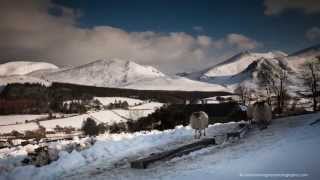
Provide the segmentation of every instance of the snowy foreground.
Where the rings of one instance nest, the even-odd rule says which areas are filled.
[[[133,159],[156,152],[172,148],[193,141],[192,130],[188,127],[178,127],[175,129],[162,132],[156,131],[142,133],[110,135],[100,135],[96,144],[90,148],[80,152],[74,151],[70,154],[66,152],[61,151],[59,160],[48,165],[38,168],[31,166],[21,166],[17,167],[18,160],[25,156],[27,148],[32,148],[32,146],[21,147],[9,149],[4,149],[0,151],[0,179],[138,179],[136,180],[146,179],[264,179],[268,176],[273,179],[284,179],[284,176],[301,176],[295,179],[316,179],[320,176],[318,155],[320,146],[320,123],[310,126],[309,124],[320,117],[320,113],[300,116],[278,119],[267,129],[262,131],[254,130],[250,131],[244,138],[239,141],[222,143],[222,144],[197,151],[188,155],[165,162],[160,162],[152,165],[147,169],[143,170],[131,169],[128,162]],[[237,123],[228,123],[226,124],[216,124],[209,127],[208,132],[209,136],[218,135],[231,130],[237,127]],[[68,142],[62,141],[49,145],[60,147]],[[260,175],[260,177],[251,177],[256,175]]]

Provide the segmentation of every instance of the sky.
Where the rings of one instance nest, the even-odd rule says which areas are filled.
[[[320,1],[310,0],[191,0],[63,0],[2,0],[0,10],[0,63],[11,61],[45,61],[61,66],[75,66],[91,62],[100,59],[116,59],[131,60],[141,64],[151,65],[168,74],[187,71],[195,71],[215,64],[243,51],[259,52],[280,51],[291,53],[320,43]]]

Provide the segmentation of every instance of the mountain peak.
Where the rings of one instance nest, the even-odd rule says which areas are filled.
[[[13,62],[9,62],[2,64],[0,64],[0,76],[22,75],[25,75],[31,73],[35,71],[53,69],[57,69],[59,68],[55,65],[50,63],[44,62],[23,61],[22,61],[11,61]]]
[[[259,53],[253,53],[248,51],[244,51],[244,52],[239,53],[223,62],[216,65],[208,69],[207,70],[204,74],[204,75],[208,77],[225,76],[232,76],[237,74],[241,72],[247,68],[250,64],[262,58],[269,59],[285,56],[286,54],[281,52],[277,52]]]
[[[311,56],[317,54],[318,57],[320,54],[320,44],[318,44],[313,46],[312,46],[298,51],[291,54],[289,55],[292,56]]]
[[[166,76],[155,68],[150,66],[144,66],[136,63],[132,61],[117,59],[100,59],[87,64],[86,64],[59,72],[52,73],[48,74],[45,78],[54,81],[82,84],[95,86],[114,87],[118,87],[138,81],[145,79],[156,78]]]

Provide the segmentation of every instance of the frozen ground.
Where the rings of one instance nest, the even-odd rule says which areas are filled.
[[[40,125],[44,126],[47,130],[51,130],[58,125],[62,127],[68,127],[81,128],[83,120],[90,116],[95,118],[98,123],[105,123],[110,124],[122,122],[126,122],[129,118],[135,120],[141,117],[147,116],[149,114],[153,112],[158,108],[160,108],[164,104],[155,102],[145,102],[142,104],[137,106],[133,106],[129,108],[129,110],[122,109],[106,110],[97,111],[93,112],[89,112],[88,114],[76,115],[71,117],[61,118],[43,121],[40,121]],[[28,130],[34,130],[38,128],[38,126],[35,122],[29,123],[23,123],[27,120],[33,120],[45,117],[49,115],[9,115],[7,116],[0,116],[0,133],[8,133],[12,131],[12,130],[16,130],[22,132]],[[139,102],[136,100],[126,98],[132,103]],[[21,124],[15,124],[16,122]]]
[[[147,169],[143,170],[131,169],[128,162],[132,159],[147,155],[151,153],[170,149],[176,146],[193,141],[192,130],[188,127],[178,127],[175,129],[162,132],[157,131],[147,132],[142,132],[131,134],[121,134],[111,135],[107,134],[99,136],[96,144],[89,149],[79,152],[74,151],[70,154],[65,152],[61,152],[59,160],[48,165],[38,168],[31,166],[26,166],[16,167],[17,163],[8,167],[9,162],[14,161],[15,158],[25,156],[27,149],[19,147],[15,149],[9,149],[0,151],[2,160],[0,162],[0,179],[21,179],[22,177],[26,179],[135,179],[139,180],[148,179],[247,179],[266,179],[261,177],[242,177],[251,175],[247,173],[270,173],[276,175],[280,173],[289,174],[299,174],[306,177],[302,179],[317,179],[320,175],[318,168],[320,167],[320,162],[317,158],[319,153],[320,143],[320,123],[310,126],[309,124],[320,117],[320,113],[300,116],[278,119],[267,129],[263,131],[254,130],[249,132],[244,139],[233,143],[228,142],[197,151],[188,155],[165,162],[160,162],[152,165]],[[209,136],[217,135],[235,128],[238,123],[229,123],[225,124],[216,124],[209,127],[208,132]],[[277,177],[273,179],[284,179]]]

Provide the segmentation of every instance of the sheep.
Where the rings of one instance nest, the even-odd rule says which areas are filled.
[[[252,118],[253,114],[253,104],[249,104],[247,108],[247,109],[246,113],[248,122],[250,129],[252,126],[252,120],[253,116]]]
[[[202,135],[202,131],[203,129],[204,133],[203,135],[206,136],[206,132],[205,130],[208,126],[208,116],[205,112],[201,111],[197,112],[193,112],[190,117],[190,123],[193,130],[194,128],[195,132],[194,138],[199,140]],[[197,136],[198,135],[200,136]]]
[[[270,106],[264,101],[259,101],[253,104],[253,109],[252,114],[253,122],[257,124],[259,126],[260,130],[267,128],[267,127],[270,123],[272,118],[272,111]]]

